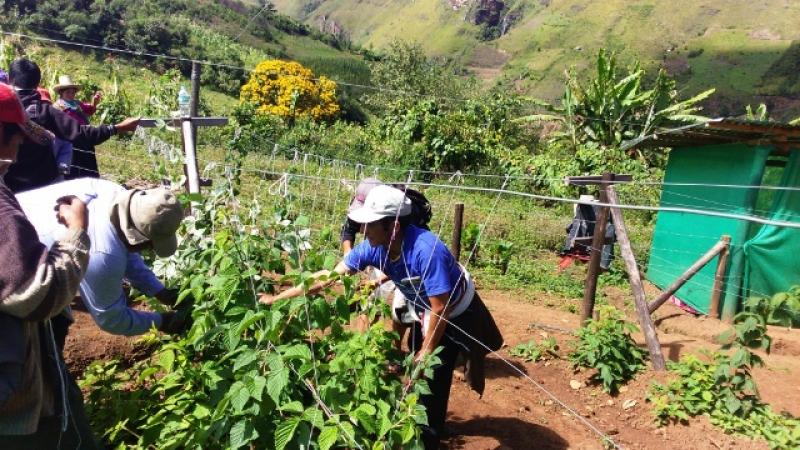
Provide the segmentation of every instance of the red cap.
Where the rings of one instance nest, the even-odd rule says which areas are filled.
[[[0,84],[0,122],[7,123],[23,124],[29,120],[15,91],[10,85]]]
[[[0,83],[0,122],[18,124],[29,139],[39,144],[46,145],[50,145],[54,138],[53,133],[34,123],[29,119],[15,91],[11,86]]]
[[[37,91],[40,95],[41,101],[46,101],[44,102],[52,103],[52,101],[50,93],[46,88],[42,87],[37,87]]]

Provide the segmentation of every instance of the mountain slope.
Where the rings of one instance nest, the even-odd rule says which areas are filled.
[[[799,106],[800,75],[800,3],[788,0],[728,0],[665,2],[656,0],[504,0],[274,0],[277,10],[322,30],[337,29],[358,44],[378,48],[397,38],[416,40],[431,54],[453,56],[469,66],[481,77],[546,98],[555,98],[561,93],[564,70],[573,67],[580,72],[591,67],[597,49],[604,47],[618,51],[623,60],[637,57],[650,70],[663,67],[679,80],[687,95],[715,86],[719,93],[710,105],[714,113],[739,114],[743,104],[767,101],[778,116],[793,113]]]

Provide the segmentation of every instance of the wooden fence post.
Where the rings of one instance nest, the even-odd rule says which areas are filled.
[[[642,281],[629,238],[622,213],[619,208],[612,207],[611,212],[622,256],[625,263],[634,297],[636,310],[649,352],[653,368],[658,371],[664,371],[666,367],[657,334],[649,312]],[[606,195],[610,204],[618,204],[618,199],[613,185],[606,187]]]
[[[186,188],[188,193],[192,194],[200,192],[200,185],[198,168],[196,156],[196,145],[194,133],[194,126],[191,118],[181,118],[181,128],[184,151],[184,166],[187,178]]]
[[[720,319],[720,301],[722,293],[725,288],[725,274],[727,270],[727,266],[731,237],[728,235],[722,235],[721,242],[724,246],[720,251],[711,296],[709,308],[709,315],[716,319]]]
[[[608,207],[599,207],[599,214],[596,218],[594,232],[591,247],[590,260],[587,271],[581,315],[581,322],[584,323],[592,317],[594,309],[596,291],[600,267],[602,248],[605,242],[608,213]],[[606,193],[609,186],[613,183],[615,175],[611,173],[604,173],[599,185],[600,189],[600,203],[607,203],[608,201]]]
[[[191,77],[191,89],[190,112],[190,117],[199,117],[200,85],[200,64],[195,61],[192,62]],[[195,142],[197,141],[196,137],[197,127],[192,126]]]
[[[464,205],[463,203],[456,203],[454,211],[454,222],[451,245],[451,251],[457,262],[460,261],[461,245]]]
[[[665,290],[655,299],[648,304],[648,310],[651,315],[654,312],[664,303],[693,276],[729,245],[730,237],[727,242],[724,242],[724,237],[694,263],[682,274]],[[717,303],[720,301],[717,298]]]

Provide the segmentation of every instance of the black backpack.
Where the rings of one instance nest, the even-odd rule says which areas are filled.
[[[426,197],[420,192],[414,189],[409,188],[403,185],[392,185],[392,186],[405,192],[406,197],[412,202],[412,210],[411,215],[413,219],[413,224],[422,228],[429,229],[428,225],[432,218],[432,208],[430,203]]]

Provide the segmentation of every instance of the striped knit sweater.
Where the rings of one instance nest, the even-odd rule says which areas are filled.
[[[57,357],[46,333],[45,322],[63,310],[74,297],[87,266],[90,242],[85,231],[70,231],[49,250],[38,240],[36,232],[23,213],[15,197],[5,184],[0,181],[0,231],[4,235],[0,239],[0,435],[24,435],[34,433],[41,418],[56,414],[56,394],[59,385],[49,368]]]

